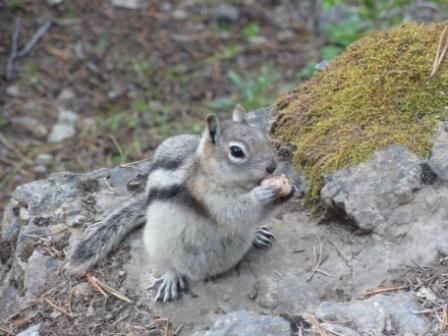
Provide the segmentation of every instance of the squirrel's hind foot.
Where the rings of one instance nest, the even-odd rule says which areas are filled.
[[[185,279],[183,276],[179,275],[177,271],[173,270],[169,270],[163,275],[155,279],[148,289],[151,289],[159,286],[157,293],[154,300],[155,302],[159,302],[167,303],[165,302],[176,300],[179,296],[179,292],[187,288]]]
[[[257,227],[257,228],[253,242],[253,246],[260,249],[265,249],[271,246],[273,241],[275,240],[275,236],[272,233],[268,228],[263,226],[264,227]]]

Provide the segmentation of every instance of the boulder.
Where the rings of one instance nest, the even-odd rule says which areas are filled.
[[[342,209],[355,223],[358,227],[367,231],[375,231],[381,233],[387,225],[387,221],[397,207],[413,201],[415,191],[421,189],[424,184],[422,179],[423,173],[422,160],[402,146],[392,145],[375,153],[370,161],[359,164],[353,167],[339,170],[332,174],[327,175],[324,186],[321,190],[321,200],[330,207],[336,207]]]
[[[355,300],[348,302],[337,303],[333,302],[322,302],[316,310],[316,316],[320,319],[327,321],[338,323],[341,321],[351,321],[350,326],[355,329],[361,334],[376,336],[389,335],[399,335],[408,336],[425,334],[429,329],[429,323],[423,316],[415,313],[419,310],[419,306],[414,297],[407,293],[398,293],[390,295],[377,295],[365,300]]]

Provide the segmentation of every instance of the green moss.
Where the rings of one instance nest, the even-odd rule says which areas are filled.
[[[374,151],[393,143],[398,143],[423,156],[429,153],[431,139],[439,120],[448,120],[448,54],[433,78],[430,75],[439,39],[445,23],[426,25],[408,24],[383,32],[375,32],[353,44],[324,70],[299,87],[285,93],[278,98],[274,106],[279,114],[273,131],[274,137],[297,146],[294,158],[295,167],[305,171],[312,186],[307,199],[314,204],[318,199],[319,193],[325,173],[369,159]]]

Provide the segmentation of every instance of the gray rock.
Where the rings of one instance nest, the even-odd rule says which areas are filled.
[[[177,9],[172,12],[173,19],[174,18],[178,20],[183,20],[187,18],[188,16],[188,12],[182,9]]]
[[[6,94],[11,97],[17,98],[21,96],[22,94],[20,88],[16,85],[10,85],[6,90]]]
[[[160,9],[165,12],[169,12],[171,11],[173,7],[172,4],[171,4],[167,2],[164,2],[160,4]]]
[[[58,96],[57,99],[59,102],[67,102],[72,100],[75,98],[76,98],[75,92],[73,90],[69,88],[66,88],[62,90]],[[61,0],[57,0],[59,1]]]
[[[355,222],[360,228],[371,231],[382,232],[390,215],[394,209],[413,200],[415,191],[419,190],[423,185],[421,178],[423,161],[402,146],[392,145],[380,151],[376,152],[371,160],[351,168],[345,168],[327,176],[325,183],[321,191],[321,199],[330,207],[336,207],[344,210]]]
[[[44,289],[48,278],[51,276],[51,271],[55,268],[57,264],[54,259],[50,257],[43,254],[37,250],[34,250],[33,254],[29,257],[25,270],[24,283],[27,295],[30,298],[34,298],[40,295]]]
[[[222,3],[214,10],[214,16],[216,20],[220,23],[234,22],[238,20],[240,16],[239,9],[236,7],[228,4]]]
[[[325,69],[330,63],[328,60],[324,60],[320,62],[315,65],[315,69],[319,71],[321,71]]]
[[[213,328],[205,332],[197,332],[192,336],[229,336],[233,335],[237,336],[291,336],[291,331],[289,322],[278,316],[266,315],[261,315],[248,311],[238,311],[221,316],[217,319]]]
[[[414,313],[420,309],[418,304],[411,294],[407,293],[398,293],[390,295],[377,295],[365,300],[356,301],[352,301],[344,303],[324,302],[316,309],[316,316],[320,319],[328,321],[350,321],[350,323],[359,333],[363,333],[375,336],[380,336],[385,334],[406,335],[422,335],[429,330],[429,324],[421,315]]]
[[[62,109],[59,113],[58,118],[58,122],[60,123],[64,123],[74,125],[77,121],[79,119],[79,115],[73,111],[67,110]]]
[[[65,0],[47,0],[47,3],[51,6],[55,6],[60,4]]]
[[[60,142],[66,139],[72,138],[76,133],[76,129],[74,125],[63,123],[56,123],[53,127],[47,139],[49,143],[55,143]]]
[[[42,123],[36,119],[26,116],[22,116],[24,117],[18,117],[11,120],[13,124],[29,132],[38,138],[43,138],[47,136],[48,132],[48,130],[46,126]]]
[[[40,165],[36,165],[38,166],[33,167],[33,172],[35,172],[37,174],[45,174],[48,170],[46,166]]]
[[[427,163],[428,165],[441,181],[448,181],[448,122],[444,122],[439,124],[438,130],[434,138],[430,157]]]
[[[40,332],[41,324],[36,324],[29,327],[25,330],[17,334],[16,336],[39,336],[40,334]]]
[[[148,1],[146,0],[111,0],[111,4],[116,7],[127,9],[137,9],[146,7],[148,5]]]
[[[44,166],[48,166],[48,165],[53,159],[53,155],[46,153],[39,153],[35,158],[35,160],[36,164]]]
[[[289,41],[294,39],[296,35],[295,35],[293,31],[289,30],[284,30],[277,33],[277,38],[281,41]]]
[[[54,143],[62,141],[66,139],[72,138],[76,133],[76,123],[79,119],[79,115],[72,111],[63,109],[59,111],[58,122],[54,125],[47,139],[48,142]]]
[[[86,297],[92,294],[93,291],[91,286],[89,284],[85,283],[80,283],[73,288],[73,295],[76,297]]]
[[[251,45],[256,46],[262,45],[267,43],[268,41],[269,40],[265,37],[260,35],[258,36],[250,36],[248,40]]]

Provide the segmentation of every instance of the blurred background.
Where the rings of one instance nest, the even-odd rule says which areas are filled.
[[[166,137],[180,133],[201,133],[204,116],[212,112],[227,116],[236,103],[242,104],[248,111],[272,104],[279,92],[298,85],[339,54],[351,43],[373,30],[383,29],[409,21],[424,22],[446,20],[448,16],[448,0],[421,1],[399,0],[243,0],[237,1],[181,0],[160,1],[148,0],[0,0],[0,213],[15,187],[26,182],[45,177],[51,172],[66,171],[82,172],[138,160],[150,156],[155,147]]]

